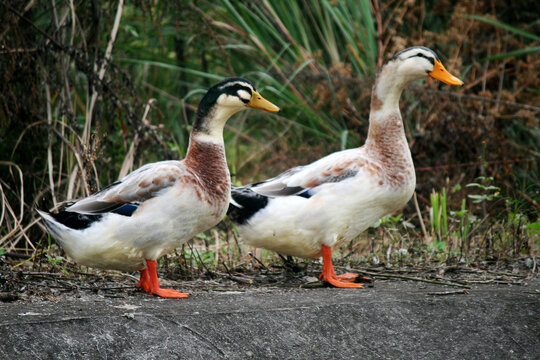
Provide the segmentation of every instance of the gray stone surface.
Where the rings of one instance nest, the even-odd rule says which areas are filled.
[[[540,359],[540,282],[535,278],[523,286],[481,285],[464,294],[430,297],[429,292],[452,291],[456,289],[411,282],[377,282],[373,288],[354,290],[328,288],[316,289],[255,289],[244,292],[199,292],[184,300],[164,300],[142,294],[122,299],[104,298],[96,295],[53,302],[26,302],[0,303],[0,359],[219,359],[532,359]]]

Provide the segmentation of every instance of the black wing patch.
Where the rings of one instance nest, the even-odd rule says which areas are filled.
[[[66,211],[62,211],[55,214],[50,212],[50,214],[56,221],[72,229],[78,230],[82,230],[88,228],[91,224],[100,221],[104,215],[98,214],[82,214],[74,212]]]
[[[139,205],[130,203],[127,203],[116,209],[110,212],[125,216],[132,216],[134,212],[138,209]]]
[[[93,223],[98,222],[103,218],[103,214],[84,214],[76,212],[68,211],[61,211],[57,213],[49,213],[56,221],[72,229],[77,230],[83,230],[91,226]],[[134,204],[128,203],[116,208],[109,212],[130,217],[138,209],[138,205]]]
[[[312,194],[310,191],[310,189],[309,189],[305,190],[305,191],[298,194],[295,195],[298,196],[306,198],[311,198]]]
[[[231,195],[232,199],[242,207],[239,207],[230,202],[227,214],[233,222],[241,225],[246,223],[252,216],[268,204],[268,197],[256,193],[249,188],[243,187],[232,187]]]

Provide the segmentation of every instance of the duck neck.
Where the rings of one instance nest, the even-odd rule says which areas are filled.
[[[403,90],[409,82],[402,77],[396,74],[394,63],[388,63],[380,72],[375,82],[372,92],[370,115],[370,122],[366,146],[373,155],[379,157],[389,160],[393,158],[400,157],[404,154],[410,159],[410,153],[405,134],[399,106],[399,100]]]
[[[191,139],[196,139],[201,141],[210,142],[223,145],[223,132],[226,121],[235,113],[242,110],[238,108],[218,106],[214,106],[208,109],[198,109],[195,121],[194,121]]]
[[[194,132],[192,132],[190,136],[189,144],[185,160],[190,163],[200,163],[209,161],[216,162],[226,161],[224,144],[222,134],[220,138],[216,137],[209,137],[208,135]]]
[[[200,181],[200,185],[205,189],[208,196],[207,200],[222,203],[229,201],[231,181],[226,159],[224,146],[222,136],[220,137],[221,141],[217,142],[215,137],[209,139],[207,135],[201,136],[202,134],[192,133],[190,137],[190,141],[187,154],[184,161],[189,169],[195,173]]]
[[[372,91],[371,108],[370,115],[375,115],[377,118],[384,114],[399,112],[399,101],[403,90],[411,81],[398,72],[398,64],[393,62],[388,63],[382,68],[377,77]]]
[[[225,122],[239,109],[233,109],[229,107],[217,107],[215,106],[207,111],[201,111],[199,108],[190,138],[189,145],[185,160],[187,164],[199,174],[203,180],[210,186],[216,181],[223,179],[230,182],[230,177],[226,160],[223,133]]]

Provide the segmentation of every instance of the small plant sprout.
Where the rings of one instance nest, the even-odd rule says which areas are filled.
[[[481,194],[471,194],[467,196],[472,199],[474,203],[481,203],[486,201],[490,201],[499,197],[500,195],[500,188],[496,186],[489,184],[494,180],[493,177],[479,177],[475,179],[480,182],[475,182],[467,184],[466,187],[471,188],[478,188],[484,192]]]

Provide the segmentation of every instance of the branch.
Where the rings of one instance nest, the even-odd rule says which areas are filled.
[[[440,285],[444,285],[464,288],[471,289],[471,286],[460,284],[442,281],[425,279],[421,278],[392,274],[380,273],[362,270],[352,270],[360,273],[364,273],[370,275],[374,277],[395,278],[406,280],[418,281],[423,282],[436,284]]]
[[[476,101],[488,102],[496,104],[501,104],[533,111],[536,112],[540,112],[540,107],[538,106],[524,104],[508,101],[499,100],[476,95],[464,94],[453,92],[436,90],[422,87],[418,86],[411,86],[410,88],[414,91],[418,92],[422,92],[435,93],[441,95],[452,97],[459,99],[478,100]]]
[[[101,67],[98,73],[98,77],[99,81],[102,81],[104,77],[107,65],[112,53],[112,49],[117,36],[119,26],[123,8],[124,0],[119,0],[118,6],[114,23],[109,42],[106,49],[105,55],[102,62]],[[84,146],[88,146],[91,125],[93,112],[96,101],[99,94],[97,90],[93,86],[92,98],[91,96],[90,105],[88,111],[86,115],[86,121],[84,130],[82,138]]]
[[[65,51],[66,47],[63,45],[59,43],[52,37],[48,34],[35,25],[32,21],[27,18],[21,13],[7,2],[6,1],[2,1],[2,2],[8,9],[10,11],[24,21],[29,24],[45,37],[54,45],[61,50]]]
[[[427,167],[416,168],[416,171],[431,171],[443,169],[447,169],[457,167],[468,167],[479,166],[485,164],[491,165],[498,164],[515,163],[526,162],[530,162],[537,161],[534,159],[515,159],[513,160],[498,160],[483,162],[471,162],[459,164],[452,164]]]

